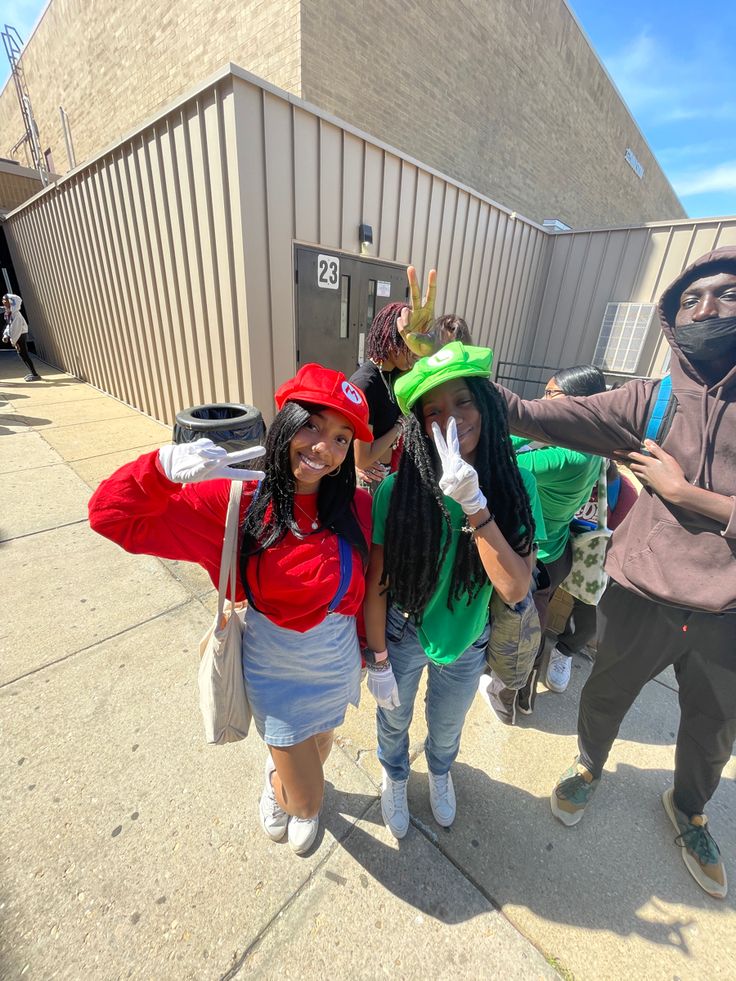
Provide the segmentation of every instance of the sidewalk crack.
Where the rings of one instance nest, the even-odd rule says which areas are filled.
[[[335,852],[352,833],[358,822],[362,820],[375,804],[376,800],[371,800],[360,814],[356,815],[350,830],[343,839],[333,841],[325,855],[311,871],[307,877],[285,902],[278,908],[270,919],[261,929],[245,950],[225,973],[219,977],[219,981],[232,981],[240,972],[245,965],[249,957],[257,950],[273,926],[293,905],[319,873]]]
[[[14,536],[10,538],[0,539],[0,545],[20,540],[37,535],[81,524],[86,524],[88,520],[87,516],[73,521],[51,526],[26,533]]]
[[[102,638],[95,640],[94,642],[30,670],[16,677],[0,683],[0,690],[67,660],[145,625],[149,624],[166,615],[181,609],[193,601],[189,596],[186,600],[138,622]]]

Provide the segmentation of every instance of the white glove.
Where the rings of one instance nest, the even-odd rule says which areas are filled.
[[[478,474],[473,467],[461,458],[455,418],[450,417],[447,427],[447,443],[443,437],[440,427],[436,422],[432,422],[432,429],[443,472],[438,484],[443,493],[458,502],[466,515],[473,515],[487,506],[487,500],[479,487]]]
[[[375,699],[379,707],[387,710],[391,710],[400,706],[397,684],[391,666],[381,670],[374,670],[368,669],[367,684],[368,689]]]
[[[159,460],[161,468],[168,479],[176,483],[190,483],[223,478],[240,481],[253,480],[262,480],[265,476],[264,472],[233,468],[231,465],[260,457],[265,453],[264,447],[258,446],[228,453],[222,446],[216,445],[210,438],[202,438],[190,443],[165,445],[159,449]]]

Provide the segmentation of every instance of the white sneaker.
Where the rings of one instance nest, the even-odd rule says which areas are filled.
[[[456,799],[452,779],[449,772],[442,775],[435,775],[428,771],[431,810],[436,822],[442,827],[449,827],[453,823],[456,813]]]
[[[288,821],[288,841],[291,848],[296,854],[301,855],[307,852],[312,845],[316,837],[319,827],[319,814],[310,818],[303,818],[291,816]]]
[[[555,646],[550,653],[549,662],[547,669],[545,683],[547,688],[552,691],[558,693],[562,693],[567,689],[570,679],[571,673],[572,657],[565,655]]]
[[[265,775],[265,785],[260,799],[259,808],[260,823],[264,831],[271,840],[280,842],[286,832],[289,816],[281,807],[276,800],[271,780],[271,775],[276,769],[270,754],[266,760]]]
[[[410,821],[407,798],[407,780],[392,780],[384,769],[383,774],[381,798],[381,810],[384,821],[395,838],[400,839],[404,837],[408,830]]]

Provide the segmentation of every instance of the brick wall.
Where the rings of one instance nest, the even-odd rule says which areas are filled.
[[[294,94],[300,94],[300,43],[299,14],[301,0],[224,0],[215,4],[193,0],[94,0],[52,0],[23,56],[24,71],[39,131],[42,151],[50,146],[56,170],[63,174],[69,167],[58,108],[62,104],[69,116],[76,158],[79,164],[125,134],[192,85],[198,83],[227,62],[234,62]],[[0,94],[0,156],[4,156],[24,131],[14,88],[10,82]],[[30,165],[21,152],[21,162]]]
[[[348,3],[343,0],[302,0],[302,97],[532,219],[559,218],[574,227],[626,224],[683,217],[683,209],[563,0],[376,0]],[[641,181],[623,158],[630,146],[646,170]]]
[[[559,218],[575,227],[629,224],[683,217],[681,206],[563,0],[225,0],[215,3],[153,0],[52,0],[24,55],[26,76],[40,131],[42,149],[51,148],[57,172],[68,168],[57,106],[63,104],[70,118],[77,160],[81,162],[117,139],[228,60],[307,100],[532,219]],[[0,95],[0,157],[23,132],[14,90],[9,84]],[[623,159],[630,146],[646,170],[641,181]]]

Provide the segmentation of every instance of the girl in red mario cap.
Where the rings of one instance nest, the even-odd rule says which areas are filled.
[[[265,446],[229,453],[206,438],[184,445],[168,445],[123,467],[101,484],[89,503],[91,527],[129,551],[200,563],[217,586],[231,480],[244,481],[241,509],[242,542],[236,600],[249,600],[243,646],[243,678],[255,725],[269,749],[259,810],[261,826],[272,840],[287,838],[294,851],[301,855],[311,847],[317,833],[324,786],[323,765],[331,749],[334,729],[342,723],[348,704],[359,704],[361,661],[356,621],[364,596],[364,568],[370,540],[370,495],[356,488],[353,439],[371,440],[365,396],[340,372],[309,363],[275,392],[278,412],[268,433]],[[233,465],[262,456],[264,471],[242,470]]]

